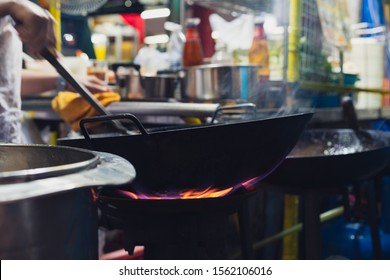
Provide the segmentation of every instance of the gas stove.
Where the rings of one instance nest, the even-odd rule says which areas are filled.
[[[137,246],[144,246],[144,259],[228,259],[239,250],[244,260],[253,258],[251,233],[250,228],[250,212],[248,208],[248,200],[257,193],[255,188],[248,189],[243,188],[221,197],[180,199],[159,199],[155,197],[151,198],[135,199],[123,191],[103,189],[98,195],[98,206],[102,212],[101,226],[112,230],[117,229],[123,230],[123,248],[132,256]]]

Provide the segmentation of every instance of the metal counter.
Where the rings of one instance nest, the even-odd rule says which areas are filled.
[[[131,113],[137,116],[175,116],[186,117],[190,116],[197,117],[205,117],[212,116],[219,104],[180,103],[170,102],[132,102],[119,102],[111,103],[106,109],[111,113]],[[40,98],[38,99],[24,99],[22,102],[22,110],[26,111],[32,119],[37,119],[55,121],[61,121],[61,119],[56,112],[54,112],[51,106],[51,99],[47,98]],[[341,122],[343,119],[341,107],[335,108],[317,108],[313,117],[312,122],[317,123],[326,122]],[[359,120],[373,120],[377,119],[390,118],[390,107],[374,109],[356,109]]]
[[[130,113],[139,116],[159,116],[204,117],[212,116],[219,105],[218,104],[181,103],[177,102],[141,102],[133,101],[129,102],[123,101],[125,102],[115,102],[106,107],[109,112],[113,114],[126,113]],[[37,99],[24,99],[22,102],[22,110],[28,112],[31,118],[46,120],[59,121],[61,120],[60,116],[51,108],[51,99],[43,98]]]

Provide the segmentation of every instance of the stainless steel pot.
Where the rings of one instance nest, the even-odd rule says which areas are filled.
[[[168,73],[161,73],[154,75],[141,75],[140,70],[140,66],[132,63],[114,63],[112,67],[116,75],[117,82],[122,99],[145,99],[158,101],[172,99],[181,99],[180,93],[178,76],[176,72]]]
[[[261,66],[259,65],[229,65],[209,64],[207,65],[203,65],[191,67],[184,70],[185,78],[184,77],[185,89],[185,97],[197,101],[203,101],[207,100],[218,101],[225,101],[229,100],[236,101],[250,101],[251,98],[257,95],[260,89],[258,71]]]
[[[106,153],[88,151],[83,149],[55,146],[38,145],[22,145],[2,144],[0,150],[0,259],[98,259],[98,245],[97,236],[98,224],[97,211],[91,187],[114,186],[130,183],[135,177],[134,167],[126,160],[118,156]]]
[[[152,100],[181,99],[180,92],[178,86],[179,82],[177,74],[158,74],[154,76],[142,76],[140,77],[142,84],[143,96],[147,99]]]

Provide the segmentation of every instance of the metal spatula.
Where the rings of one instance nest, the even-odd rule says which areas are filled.
[[[83,98],[95,109],[102,115],[111,115],[100,103],[91,92],[76,80],[72,75],[61,63],[56,57],[48,48],[44,48],[41,52],[42,57],[46,59],[56,70]],[[113,121],[117,129],[127,134],[130,132],[118,121]]]

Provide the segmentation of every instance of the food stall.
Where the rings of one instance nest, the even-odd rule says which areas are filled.
[[[386,25],[362,26],[360,16],[367,5],[347,5],[345,1],[286,0],[274,1],[263,0],[125,1],[97,1],[95,7],[59,0],[57,9],[47,6],[62,24],[57,37],[63,43],[56,49],[64,55],[58,59],[45,55],[44,69],[59,73],[77,94],[56,90],[24,98],[22,108],[37,126],[44,143],[100,153],[120,157],[132,166],[128,182],[116,182],[117,188],[85,185],[93,190],[93,206],[99,209],[100,216],[94,220],[102,235],[98,254],[62,255],[53,258],[148,259],[326,259],[337,255],[352,259],[371,259],[388,258],[390,253],[381,247],[380,239],[387,238],[385,228],[378,226],[378,219],[386,219],[387,213],[378,213],[378,206],[386,206],[387,200],[381,196],[382,185],[379,181],[385,176],[390,156],[390,139],[385,131],[390,111],[386,104],[386,97],[390,92],[386,86]],[[370,229],[359,244],[352,240],[344,241],[352,247],[373,241],[358,253],[346,248],[337,248],[331,243],[345,233],[345,226],[353,222]],[[91,93],[76,77],[101,74],[115,97],[104,93]],[[37,255],[25,255],[20,258],[52,258],[48,251],[37,249]],[[379,57],[373,58],[365,53],[374,46]],[[352,101],[352,116],[348,114],[347,101]],[[3,258],[19,258],[10,253]],[[334,232],[327,230],[334,221]],[[33,60],[25,66],[35,68]],[[47,126],[51,137],[50,143],[47,138]]]

